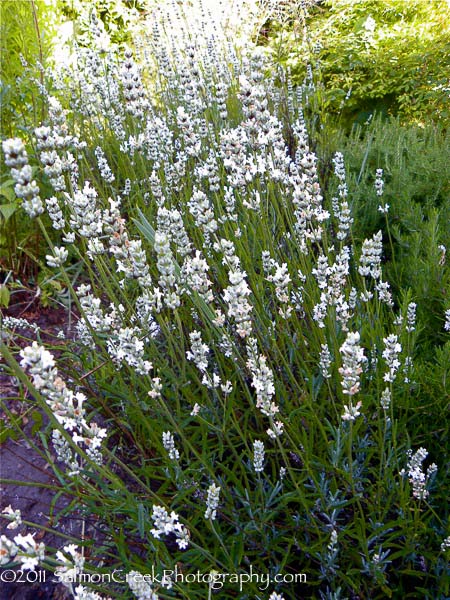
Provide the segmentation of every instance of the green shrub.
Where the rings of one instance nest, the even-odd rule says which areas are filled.
[[[44,83],[44,75],[39,65],[45,69],[48,65],[55,30],[54,17],[55,7],[49,2],[29,0],[3,0],[0,6],[0,30],[1,50],[0,54],[1,68],[1,128],[3,136],[12,136],[44,119],[45,102],[43,100],[39,85]]]
[[[396,119],[383,120],[379,116],[366,125],[358,125],[347,135],[342,132],[331,134],[318,150],[323,166],[323,186],[330,187],[331,156],[339,150],[344,154],[349,184],[352,190],[351,205],[355,220],[355,231],[359,242],[381,229],[384,233],[386,270],[396,295],[400,298],[401,290],[410,289],[413,299],[419,304],[423,329],[421,349],[424,355],[429,355],[430,346],[442,341],[441,318],[448,301],[449,280],[445,257],[441,248],[450,248],[450,242],[450,135],[447,129],[431,124],[422,127],[401,125]],[[375,171],[382,168],[385,187],[383,202],[389,205],[388,221],[379,210],[380,200],[374,187]]]
[[[0,44],[1,78],[0,85],[1,129],[3,137],[13,137],[19,134],[27,140],[35,127],[46,118],[46,100],[44,96],[45,87],[50,85],[44,70],[49,67],[56,28],[57,7],[55,2],[39,0],[3,0],[0,5]],[[26,286],[31,279],[36,285],[38,278],[39,260],[44,258],[44,250],[39,231],[21,210],[21,202],[14,194],[12,181],[1,157],[0,170],[0,263],[9,281],[8,285],[13,292],[15,285]],[[40,277],[40,283],[46,278]]]
[[[18,536],[15,545],[2,538],[2,562],[54,569],[76,598],[98,598],[92,590],[76,589],[67,573],[105,575],[92,589],[116,598],[213,598],[213,573],[221,598],[423,598],[443,600],[449,593],[445,556],[450,546],[443,427],[437,423],[447,392],[450,316],[440,296],[439,332],[426,338],[433,355],[422,356],[419,344],[425,310],[410,290],[399,286],[394,296],[386,276],[408,260],[397,256],[395,210],[384,213],[384,225],[372,221],[406,166],[378,162],[365,132],[346,141],[351,166],[347,174],[342,156],[334,154],[332,163],[318,138],[312,151],[303,116],[304,105],[286,87],[276,88],[267,77],[264,56],[249,45],[241,56],[217,31],[207,40],[192,29],[177,38],[166,22],[167,38],[155,29],[139,65],[129,50],[117,56],[82,48],[60,94],[70,109],[50,96],[46,120],[27,146],[19,139],[3,140],[3,152],[25,212],[36,220],[48,244],[46,264],[64,282],[79,313],[75,338],[62,345],[25,334],[29,323],[5,318],[3,351],[8,367],[50,422],[41,436],[45,454],[73,508],[98,525],[99,534],[64,548],[65,558]],[[426,249],[417,242],[418,258],[429,264],[442,242],[437,192],[425,223]],[[142,581],[153,565],[159,577],[165,570],[191,576],[190,580]],[[365,221],[364,194],[376,201],[375,213]],[[375,169],[386,168],[384,192],[373,197],[374,175],[380,193],[382,177]],[[159,65],[156,81],[143,79],[142,68],[152,70]],[[250,572],[268,577],[267,584],[246,578]],[[431,376],[425,372],[427,358],[436,360]],[[13,508],[2,515],[19,524]],[[197,571],[205,577],[202,583],[191,580]],[[448,282],[448,266],[443,264],[442,279]],[[113,571],[124,578],[107,581]],[[383,137],[383,125],[371,130]]]
[[[91,19],[93,14],[98,21],[99,30],[104,38],[105,48],[126,45],[132,43],[135,32],[143,18],[157,4],[158,0],[91,0],[87,3],[80,0],[59,0],[59,8],[63,16],[73,22],[78,44],[89,46],[91,42]]]
[[[450,20],[450,8],[446,0],[382,0],[330,0],[309,6],[306,15],[307,34],[305,36],[301,25],[305,15],[298,15],[290,27],[273,25],[274,33],[269,39],[269,48],[291,71],[295,83],[302,84],[306,74],[306,64],[310,63],[317,72],[323,95],[324,109],[342,117],[343,123],[363,122],[372,113],[398,114],[404,120],[416,122],[431,120],[445,122],[449,118]]]

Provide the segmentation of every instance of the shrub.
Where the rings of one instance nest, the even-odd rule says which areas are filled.
[[[98,575],[93,590],[122,598],[202,597],[218,588],[222,598],[282,598],[405,597],[444,598],[449,590],[444,568],[448,543],[444,457],[426,448],[434,433],[422,432],[419,446],[405,407],[419,407],[422,400],[416,385],[415,347],[420,322],[411,296],[394,297],[383,271],[383,231],[360,240],[354,228],[349,188],[342,153],[333,155],[335,192],[321,189],[317,156],[310,146],[300,101],[265,77],[265,55],[249,46],[242,54],[218,35],[169,35],[168,43],[155,23],[152,39],[142,48],[141,70],[129,49],[118,57],[88,48],[78,50],[78,61],[60,90],[71,108],[50,96],[47,121],[37,128],[29,147],[18,138],[3,141],[5,159],[26,212],[37,221],[49,245],[46,264],[63,278],[79,311],[76,340],[67,340],[63,353],[39,340],[22,349],[17,363],[13,354],[24,344],[11,333],[2,350],[10,369],[51,421],[42,437],[59,481],[88,519],[98,519],[99,539],[86,539],[53,556],[31,538],[3,539],[2,558],[33,569],[39,562],[55,571],[77,598],[98,598],[82,584],[81,573]],[[445,345],[435,385],[445,389]],[[375,174],[379,202],[384,206],[383,175]],[[2,325],[11,332],[25,323],[6,318]],[[53,187],[52,197],[41,194],[38,185]],[[159,580],[142,579],[153,567]],[[3,515],[19,525],[13,508]],[[54,244],[48,230],[52,227],[60,238]],[[120,573],[119,580],[108,581],[107,573]],[[441,326],[450,328],[443,312]],[[250,573],[268,578],[258,582]],[[37,175],[30,169],[38,161]]]
[[[17,135],[27,138],[29,133],[46,117],[46,101],[43,95],[44,86],[47,82],[45,72],[50,60],[55,32],[56,7],[54,2],[27,0],[3,0],[0,6],[1,73],[0,90],[1,116],[1,129],[3,137],[13,137]],[[8,286],[12,289],[15,285],[26,286],[31,278],[36,283],[38,279],[38,267],[41,247],[40,234],[24,213],[18,218],[20,211],[20,201],[13,192],[13,182],[9,176],[2,157],[0,187],[0,263],[6,274],[2,279],[8,278]],[[45,281],[45,276],[39,282]]]
[[[46,66],[51,50],[54,31],[54,19],[52,15],[52,7],[43,2],[36,2],[32,0],[24,0],[17,2],[13,0],[4,0],[1,4],[0,13],[1,65],[1,104],[2,108],[1,121],[2,136],[14,136],[25,127],[36,124],[46,116],[43,112],[45,108],[39,86],[43,81],[42,69]],[[28,67],[24,73],[24,64]]]
[[[351,206],[355,221],[355,238],[360,243],[379,229],[383,230],[385,267],[396,297],[400,297],[402,290],[410,289],[413,297],[418,303],[423,330],[420,347],[424,356],[430,354],[432,346],[443,341],[443,331],[440,325],[443,312],[448,301],[448,283],[442,249],[450,246],[450,230],[448,216],[450,209],[450,145],[449,132],[443,128],[430,123],[423,127],[402,124],[396,119],[383,119],[379,116],[366,124],[354,127],[347,135],[342,130],[328,137],[317,150],[322,168],[322,185],[333,194],[336,186],[332,181],[332,155],[340,149],[344,154],[348,183],[351,190]],[[376,169],[382,169],[385,182],[383,200],[389,207],[389,220],[379,209],[380,199],[374,186]]]
[[[446,123],[448,116],[450,33],[450,9],[447,1],[441,0],[422,2],[418,0],[366,0],[355,2],[351,0],[330,0],[326,2],[312,3],[304,13],[291,13],[291,26],[272,24],[273,33],[268,39],[270,49],[291,71],[295,83],[300,84],[307,74],[306,64],[310,63],[319,73],[325,110],[341,115],[342,122],[351,125],[355,120],[362,123],[373,112],[398,115],[405,121],[422,122],[432,120]],[[304,36],[303,22],[308,29]]]
[[[78,45],[90,46],[92,30],[91,18],[93,14],[98,20],[97,26],[101,33],[106,48],[113,46],[121,46],[132,42],[134,33],[148,10],[155,7],[157,0],[92,0],[88,3],[77,0],[59,0],[59,9],[62,15],[75,24],[75,32]]]

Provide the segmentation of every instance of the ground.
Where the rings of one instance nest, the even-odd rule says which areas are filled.
[[[59,549],[68,541],[56,534],[59,532],[80,538],[82,526],[82,519],[75,516],[65,517],[59,515],[70,502],[68,497],[57,494],[55,489],[42,486],[57,486],[58,482],[47,459],[34,449],[24,436],[15,435],[5,411],[6,408],[14,415],[26,435],[31,437],[34,443],[43,451],[44,449],[39,437],[39,430],[45,427],[46,421],[45,417],[40,418],[30,412],[30,401],[26,398],[16,400],[18,388],[14,378],[6,371],[0,371],[0,390],[2,402],[0,410],[1,431],[0,456],[0,510],[10,505],[15,509],[20,509],[23,519],[42,526],[51,528],[55,533],[46,532],[30,526],[12,530],[6,530],[7,522],[2,519],[0,525],[2,534],[12,537],[18,533],[26,534],[36,532],[35,539],[41,541],[47,546]],[[67,335],[67,310],[63,308],[42,308],[30,293],[30,297],[22,297],[21,302],[15,304],[3,313],[9,316],[24,318],[40,327],[43,340],[63,330]],[[29,600],[34,599],[65,600],[71,596],[64,586],[53,582],[54,576],[48,572],[45,583],[3,583],[0,587],[0,600]]]

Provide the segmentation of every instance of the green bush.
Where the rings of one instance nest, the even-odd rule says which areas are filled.
[[[325,2],[314,3],[288,27],[273,25],[273,33],[269,40],[269,48],[291,71],[294,82],[300,85],[306,76],[306,63],[312,64],[322,89],[324,109],[342,117],[343,123],[362,122],[373,112],[398,115],[404,120],[423,123],[425,119],[444,122],[449,118],[450,22],[450,8],[446,0],[358,0],[330,0]],[[306,36],[302,27],[303,19],[307,29]]]
[[[134,35],[143,17],[157,4],[158,0],[91,0],[87,3],[80,0],[58,0],[61,13],[64,17],[72,21],[75,27],[75,34],[79,44],[88,46],[92,43],[91,22],[92,14],[98,21],[100,35],[104,38],[105,48],[120,46],[132,43]]]
[[[398,123],[374,123],[346,138],[309,140],[302,110],[313,111],[285,85],[273,86],[263,54],[250,46],[241,54],[216,32],[207,40],[192,28],[176,38],[167,21],[136,60],[130,50],[114,54],[81,47],[57,98],[49,95],[45,121],[26,144],[18,138],[2,141],[5,160],[24,210],[36,221],[47,243],[46,267],[65,283],[79,314],[74,339],[43,341],[29,323],[5,317],[2,352],[24,395],[49,417],[38,447],[52,465],[63,492],[73,500],[64,513],[77,509],[98,531],[55,554],[32,538],[2,539],[2,564],[35,568],[39,563],[56,572],[77,599],[99,600],[98,592],[117,598],[207,598],[278,599],[400,598],[442,600],[449,594],[446,557],[450,547],[444,425],[440,421],[448,394],[450,305],[438,288],[450,279],[440,246],[447,240],[442,212],[449,198],[437,175],[419,171],[429,182],[410,203],[419,182],[414,180],[420,154],[432,157],[433,169],[446,169],[436,152],[444,133],[402,129]],[[141,75],[156,64],[158,77],[150,81]],[[1,516],[20,526],[14,507]],[[427,320],[430,290],[436,295],[431,308],[433,326]],[[251,572],[266,576],[266,583],[247,578]],[[143,581],[154,567],[159,580]],[[338,150],[349,154],[347,169]],[[160,579],[164,571],[172,573],[172,581]],[[394,131],[399,146],[386,140]],[[204,575],[203,583],[192,579],[197,572]]]
[[[13,137],[19,135],[27,139],[35,127],[46,118],[47,101],[44,95],[49,83],[45,70],[51,65],[52,48],[56,29],[57,6],[55,1],[33,0],[3,0],[0,4],[0,43],[1,79],[0,83],[1,129],[2,137]],[[11,290],[17,285],[26,287],[30,279],[35,285],[39,279],[41,283],[46,279],[38,275],[38,264],[44,250],[39,231],[21,210],[21,202],[14,194],[12,181],[1,157],[0,170],[0,263]]]
[[[55,7],[49,2],[30,0],[3,0],[0,5],[1,81],[1,127],[3,136],[12,136],[44,119],[45,104],[39,85],[44,83],[44,74],[41,70],[47,68],[52,46],[52,42],[55,31]]]
[[[322,185],[333,195],[336,189],[332,173],[332,155],[339,150],[344,154],[354,223],[354,236],[358,244],[378,230],[383,231],[384,257],[384,269],[393,289],[396,300],[399,304],[408,290],[409,299],[417,304],[417,313],[421,326],[417,334],[415,359],[419,364],[416,384],[424,403],[407,407],[410,426],[420,435],[437,429],[432,441],[436,449],[445,444],[446,430],[436,427],[441,412],[445,411],[448,401],[448,390],[432,383],[446,380],[442,359],[448,352],[443,324],[443,313],[449,305],[450,275],[447,250],[450,246],[450,142],[448,130],[438,125],[428,124],[423,127],[401,124],[398,119],[384,119],[378,116],[367,124],[355,126],[349,134],[339,131],[322,136],[325,141],[317,149],[322,167]],[[377,196],[374,184],[376,170],[382,168],[385,186],[382,198]],[[390,205],[387,217],[379,211],[380,204]]]
[[[332,155],[339,150],[344,154],[349,184],[352,190],[351,205],[355,220],[355,230],[359,242],[380,229],[384,232],[386,265],[388,276],[398,297],[401,290],[410,289],[414,298],[423,306],[422,322],[425,328],[424,339],[437,343],[442,337],[439,321],[448,300],[448,286],[440,246],[450,248],[450,223],[448,217],[450,211],[450,134],[445,128],[431,124],[421,127],[409,125],[405,126],[395,119],[386,120],[378,117],[366,125],[358,125],[347,135],[342,131],[328,134],[327,141],[318,148],[322,166],[322,183],[327,188],[331,185]],[[382,169],[385,182],[383,201],[389,205],[389,222],[392,237],[389,241],[386,218],[379,210],[380,199],[376,194],[374,183],[376,169]],[[424,355],[430,349],[425,344]]]

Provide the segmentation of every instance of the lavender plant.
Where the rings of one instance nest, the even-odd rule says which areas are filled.
[[[343,154],[334,156],[337,197],[327,195],[320,185],[318,160],[308,138],[301,99],[267,77],[267,57],[251,45],[238,51],[224,33],[179,28],[184,16],[154,15],[152,37],[117,55],[94,47],[77,49],[75,66],[65,72],[49,74],[60,87],[60,98],[48,96],[48,120],[35,130],[28,154],[23,139],[4,140],[3,150],[25,212],[37,221],[49,244],[48,265],[61,274],[79,312],[75,338],[66,340],[68,352],[59,359],[36,340],[21,351],[20,364],[13,357],[15,339],[11,333],[2,351],[11,369],[49,416],[48,452],[56,455],[55,469],[66,490],[101,527],[101,540],[83,540],[49,557],[31,538],[2,539],[1,562],[16,561],[32,569],[40,563],[52,569],[77,598],[119,597],[124,598],[199,598],[218,590],[223,598],[381,598],[426,592],[424,597],[443,598],[448,591],[444,560],[449,535],[442,507],[444,464],[422,466],[428,455],[421,441],[409,438],[406,415],[399,409],[407,396],[421,400],[413,383],[416,304],[396,305],[383,274],[382,233],[355,245]],[[40,199],[40,181],[54,188],[51,198]],[[75,262],[84,267],[76,283],[69,272]],[[88,587],[82,573],[105,575]],[[210,576],[198,582],[186,575],[198,572]],[[12,507],[4,516],[20,525]],[[31,157],[39,168],[32,180]],[[249,578],[249,571],[268,579]]]

